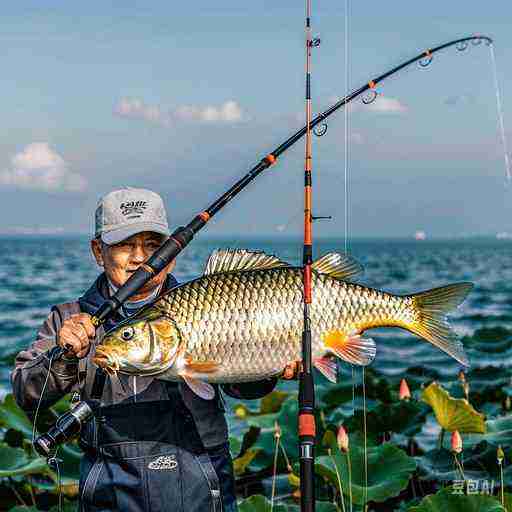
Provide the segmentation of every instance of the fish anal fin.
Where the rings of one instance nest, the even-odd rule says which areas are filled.
[[[188,386],[194,393],[200,397],[205,400],[212,400],[215,395],[215,391],[212,385],[208,383],[196,378],[189,375],[185,372],[179,374]]]
[[[338,330],[333,330],[324,334],[322,338],[326,349],[345,361],[355,365],[366,366],[372,362],[376,354],[376,345],[372,338],[363,338],[359,333],[352,333],[348,334]]]
[[[317,260],[312,265],[312,269],[319,273],[328,275],[339,280],[348,280],[363,272],[363,268],[362,265],[349,255],[331,252],[326,254]]]
[[[324,356],[319,358],[314,359],[313,363],[315,368],[326,378],[333,383],[337,383],[337,366],[336,361],[329,357]]]
[[[288,267],[289,264],[272,255],[267,254],[261,251],[253,251],[242,249],[223,249],[214,251],[210,256],[207,262],[203,275],[209,275],[228,272]]]

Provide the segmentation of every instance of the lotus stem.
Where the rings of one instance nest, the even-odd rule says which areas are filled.
[[[500,468],[500,491],[501,503],[504,508],[505,508],[504,490],[504,471],[503,467],[504,463],[504,453],[502,448],[499,444],[497,451],[497,458],[498,464]]]
[[[443,448],[444,438],[445,432],[444,428],[441,428],[441,430],[439,434],[438,441],[438,448],[439,450]]]
[[[335,468],[336,473],[338,482],[339,493],[343,512],[346,512],[342,483],[341,478],[337,464],[330,448],[328,452],[331,459]]]
[[[281,433],[280,427],[277,421],[275,423],[275,433],[274,431],[275,446],[273,466],[273,478],[272,482],[271,503],[271,512],[273,511],[274,500],[275,494],[276,481],[277,471],[277,465],[279,449]]]
[[[350,452],[350,448],[348,448],[346,453],[347,457],[348,474],[349,482],[349,496],[350,512],[354,511],[353,510],[353,506],[352,485],[352,476],[351,463]]]
[[[30,494],[33,507],[37,508],[36,506],[36,502],[33,487],[32,476],[30,475],[28,476],[29,488]]]
[[[460,473],[463,480],[466,480],[464,472],[462,465],[458,459],[457,454],[454,452],[453,451],[454,460]]]
[[[22,505],[24,507],[28,507],[27,503],[24,501],[22,497],[17,490],[16,491],[15,485],[11,477],[8,477],[9,485],[15,496],[19,501]]]

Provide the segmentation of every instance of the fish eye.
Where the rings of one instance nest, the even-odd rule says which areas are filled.
[[[132,339],[135,333],[133,327],[127,327],[122,330],[121,335],[122,339],[125,341]]]

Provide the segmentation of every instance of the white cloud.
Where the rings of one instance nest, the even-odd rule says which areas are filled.
[[[369,104],[366,104],[362,102],[361,98],[354,100],[348,104],[349,111],[350,113],[367,111],[365,112],[373,112],[378,114],[395,113],[402,114],[407,112],[408,110],[407,106],[395,98],[389,97],[382,94],[378,94],[374,101]],[[340,100],[342,97],[330,97],[330,105]]]
[[[362,104],[364,108],[362,109],[378,113],[403,113],[407,112],[408,108],[397,99],[380,95],[379,94],[374,101],[368,105]]]
[[[173,123],[180,121],[212,123],[217,123],[221,122],[230,123],[241,121],[244,116],[241,108],[236,101],[230,100],[218,106],[206,106],[202,107],[193,105],[183,105],[178,107],[174,110],[166,110],[159,106],[146,104],[142,100],[135,98],[123,98],[114,106],[114,114],[120,118],[137,119],[167,126]]]
[[[45,142],[35,142],[26,146],[23,150],[12,157],[9,168],[0,173],[0,185],[16,186],[21,188],[40,189],[51,191],[80,191],[86,188],[86,180],[80,175],[70,171],[64,159]]]

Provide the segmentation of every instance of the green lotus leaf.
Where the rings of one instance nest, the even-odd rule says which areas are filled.
[[[473,494],[469,495],[457,494],[458,490],[451,487],[443,489],[434,495],[426,496],[418,506],[414,506],[408,509],[408,512],[506,512],[506,510],[495,497],[482,494]]]
[[[273,509],[271,506],[271,502],[265,497],[261,495],[255,495],[246,499],[239,503],[239,512],[300,512],[300,506],[293,504],[275,503]],[[316,501],[315,506],[315,512],[337,512],[338,510],[334,504],[326,502]]]
[[[52,507],[49,511],[50,512],[77,512],[78,510],[78,503],[75,501],[65,501],[61,510],[58,505]]]
[[[434,411],[437,420],[443,429],[450,432],[457,430],[461,433],[485,433],[485,428],[484,415],[479,413],[468,403],[466,399],[456,399],[452,397],[438,384],[434,382],[424,389],[422,395],[422,399],[430,405]]]
[[[351,470],[353,502],[362,506],[365,502],[364,497],[365,493],[367,497],[366,502],[383,502],[392,497],[396,496],[407,487],[410,478],[416,467],[416,462],[402,450],[390,443],[367,447],[368,471],[368,486],[365,488],[364,449],[362,445],[358,443],[357,436],[350,435],[350,449],[349,454],[340,452],[337,444],[336,437],[333,432],[327,431],[323,441],[331,450],[332,456],[319,456],[315,465],[316,472],[329,480],[332,485],[338,488],[338,481],[334,460],[341,477],[343,492],[345,496],[349,496],[349,457]]]
[[[257,449],[248,449],[243,455],[233,460],[233,464],[235,476],[239,476],[245,473],[246,469],[258,453],[260,451]]]
[[[414,401],[401,401],[390,404],[380,404],[373,410],[367,413],[366,418],[367,432],[371,435],[379,436],[383,433],[388,432],[402,433],[408,436],[412,436],[420,431],[425,418],[428,412],[427,406],[421,403]],[[357,411],[354,417],[345,422],[345,425],[351,432],[361,428],[363,421],[363,411]]]
[[[0,478],[5,477],[10,477],[22,475],[49,473],[49,469],[45,459],[40,457],[34,458],[29,458],[23,449],[11,447],[3,443],[0,443],[0,459],[1,461]]]
[[[33,427],[31,422],[25,413],[16,403],[12,394],[8,394],[0,405],[0,425],[9,429],[13,429],[21,432],[30,439],[32,438],[32,433]]]
[[[264,414],[275,413],[279,411],[283,403],[290,395],[288,392],[276,390],[267,395],[261,400],[260,409],[260,414]]]
[[[40,512],[38,508],[33,506],[29,507],[19,505],[9,509],[8,512]]]
[[[233,458],[237,457],[240,453],[242,445],[242,443],[240,439],[236,437],[232,436],[229,436],[229,444],[230,452]]]

